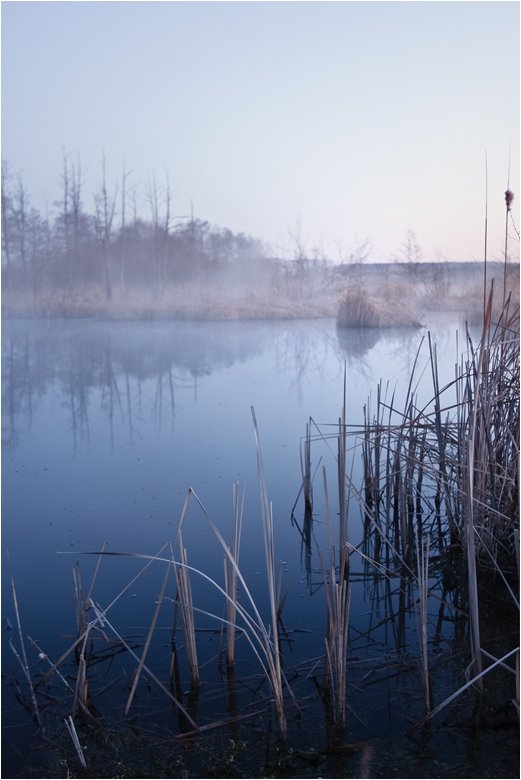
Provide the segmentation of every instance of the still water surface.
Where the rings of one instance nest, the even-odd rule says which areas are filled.
[[[324,435],[337,423],[342,408],[344,368],[347,376],[347,425],[362,425],[364,404],[374,404],[377,383],[397,407],[405,396],[409,377],[424,331],[337,330],[334,320],[267,323],[11,321],[4,323],[2,337],[3,401],[2,515],[4,615],[14,624],[8,577],[13,571],[24,630],[54,659],[70,642],[75,630],[72,568],[79,561],[86,590],[96,561],[80,552],[100,550],[153,554],[174,537],[188,488],[192,487],[226,538],[230,539],[232,482],[247,483],[240,566],[268,623],[255,446],[250,408],[254,407],[260,431],[268,495],[273,504],[276,556],[283,574],[285,645],[289,667],[311,669],[324,652],[324,599],[318,545],[324,550],[328,529],[323,499],[314,508],[312,544],[305,547],[302,536],[303,500],[298,501],[293,522],[290,515],[301,485],[300,444],[310,415]],[[384,686],[365,687],[363,697],[351,696],[350,739],[395,739],[424,714],[416,659],[410,674]],[[385,619],[378,596],[362,578],[353,586],[350,621],[353,686],[393,650],[392,630]],[[143,638],[163,579],[163,569],[153,567],[120,598],[110,614],[122,635]],[[204,515],[193,501],[185,521],[184,538],[191,564],[222,583],[223,555]],[[428,326],[437,349],[441,385],[452,381],[464,325],[453,318],[437,317]],[[101,606],[110,603],[144,562],[124,558],[104,558],[96,581],[94,597]],[[214,688],[220,643],[217,621],[202,614],[197,618],[203,679]],[[312,450],[316,494],[321,492],[323,465],[334,493],[335,453],[317,434]],[[20,770],[24,749],[16,726],[24,720],[8,696],[4,722],[14,749],[7,753],[8,766]],[[432,393],[428,348],[424,341],[416,369],[418,406],[428,402]],[[193,579],[194,603],[207,612],[223,615],[222,599],[215,589]],[[455,628],[452,623],[436,628],[439,606],[432,604],[432,636],[436,633],[437,654],[454,655]],[[154,651],[157,664],[168,669],[170,612],[163,612],[158,625],[165,638]],[[202,692],[198,720],[209,723],[224,713],[216,694],[206,698]],[[459,686],[458,664],[441,675],[437,700]],[[407,617],[406,651],[417,655],[418,643],[413,614]],[[245,645],[238,641],[239,673],[254,674]],[[359,512],[351,510],[349,538],[358,545],[361,535]],[[348,461],[355,483],[360,469],[359,451],[353,445]],[[135,664],[120,660],[117,672],[130,677]],[[448,766],[465,746],[456,741],[448,751]],[[4,649],[4,665],[9,669],[16,662]],[[370,644],[372,667],[362,665]],[[405,778],[403,765],[395,771]]]

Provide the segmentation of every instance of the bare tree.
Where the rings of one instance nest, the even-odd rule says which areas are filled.
[[[1,166],[1,205],[2,227],[1,235],[2,237],[2,257],[5,258],[5,279],[6,287],[9,286],[11,275],[11,263],[10,224],[12,209],[11,197],[8,191],[8,181],[10,177],[9,168],[7,161],[2,159]]]
[[[423,258],[423,253],[418,241],[415,231],[411,229],[409,229],[406,234],[406,238],[400,247],[399,258],[407,263],[414,264],[422,262]]]
[[[29,214],[28,224],[29,232],[29,242],[31,277],[31,282],[34,300],[37,300],[41,291],[44,267],[48,259],[49,251],[50,234],[48,222],[44,222],[36,209],[32,208]]]
[[[13,213],[17,230],[18,246],[18,250],[22,272],[22,278],[24,286],[26,285],[28,280],[27,261],[27,204],[28,198],[26,189],[20,176],[17,183]]]
[[[162,290],[166,277],[166,266],[167,262],[169,237],[172,226],[171,201],[171,191],[168,171],[165,171],[165,183],[163,187],[159,187],[155,173],[153,173],[148,185],[147,195],[152,218],[154,254],[155,281],[158,288]]]
[[[126,162],[124,158],[122,167],[121,184],[121,212],[120,235],[120,286],[123,292],[126,290],[126,245],[127,241],[126,228],[126,215],[127,199],[129,192],[127,181],[131,173],[126,167]],[[134,225],[137,220],[137,208],[134,198]]]
[[[153,273],[155,285],[159,285],[159,280],[160,274],[159,270],[160,264],[160,240],[159,236],[160,230],[160,206],[157,179],[154,171],[147,187],[147,197],[151,213],[153,233]]]
[[[82,281],[83,274],[82,272],[80,252],[81,233],[82,201],[82,188],[83,184],[81,163],[78,156],[76,165],[72,164],[71,169],[68,190],[70,205],[70,219],[72,230],[72,237],[73,251],[71,257],[71,275],[74,282]]]
[[[160,280],[161,285],[163,286],[165,281],[169,238],[171,227],[171,194],[168,170],[165,170],[164,204],[164,216],[162,228],[161,257]]]
[[[296,291],[299,297],[302,297],[304,285],[304,274],[308,263],[307,250],[302,235],[302,224],[300,214],[296,221],[295,231],[288,230],[289,235],[293,243],[293,254],[292,261],[294,273],[292,274],[297,281],[297,286]]]
[[[109,197],[106,178],[106,167],[105,156],[103,153],[102,160],[102,180],[99,191],[95,196],[95,224],[97,237],[101,250],[101,255],[106,297],[109,301],[112,297],[112,286],[109,262],[109,249],[113,223],[117,193],[117,185],[113,195]]]
[[[418,290],[418,285],[421,275],[421,264],[424,259],[423,251],[418,241],[415,231],[409,228],[406,234],[406,238],[402,243],[397,254],[391,258],[395,263],[407,264],[407,274]]]
[[[63,223],[64,249],[68,288],[72,290],[73,284],[73,277],[70,254],[70,230],[69,193],[70,183],[68,161],[68,157],[63,149],[63,171],[61,179],[63,191],[61,204],[62,208],[61,218]]]

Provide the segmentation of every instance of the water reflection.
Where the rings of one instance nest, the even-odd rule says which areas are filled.
[[[2,377],[4,404],[2,437],[4,446],[11,449],[17,445],[18,429],[22,421],[30,427],[34,411],[44,395],[52,389],[59,396],[61,405],[67,410],[74,451],[81,444],[89,441],[91,431],[90,412],[96,400],[109,425],[111,441],[114,445],[114,422],[118,415],[132,437],[138,432],[138,421],[146,413],[150,413],[159,426],[174,422],[177,388],[191,387],[196,399],[200,379],[237,362],[248,360],[266,349],[268,334],[264,327],[237,328],[211,327],[202,323],[151,324],[131,323],[61,323],[9,322],[4,325],[2,341]],[[145,395],[150,402],[148,410],[144,408],[144,386],[151,383],[153,391]]]
[[[109,425],[111,441],[114,445],[114,419],[119,416],[132,437],[138,432],[138,422],[144,413],[151,413],[158,425],[174,422],[177,391],[178,387],[191,387],[196,401],[200,381],[216,371],[251,359],[271,346],[271,330],[263,324],[203,323],[132,324],[7,322],[3,334],[2,373],[4,406],[3,443],[8,449],[16,446],[19,426],[22,420],[30,427],[35,408],[51,387],[59,394],[60,402],[67,411],[74,451],[81,443],[88,443],[91,431],[89,412],[96,399]],[[325,354],[318,338],[311,338],[307,328],[292,328],[281,341],[278,356],[278,365],[293,372],[293,386],[301,386],[303,373],[313,365],[320,371]],[[153,383],[151,408],[143,409],[144,383]]]
[[[8,321],[4,325],[2,338],[3,444],[9,449],[16,447],[20,425],[30,428],[34,413],[44,396],[52,390],[67,413],[73,451],[90,442],[92,413],[94,407],[102,412],[108,425],[111,445],[115,445],[115,419],[120,421],[132,439],[139,434],[139,423],[148,414],[159,427],[175,424],[177,391],[190,389],[196,403],[201,382],[214,373],[254,359],[274,349],[274,368],[287,377],[289,391],[302,403],[306,384],[322,378],[331,358],[340,366],[345,361],[362,376],[371,378],[370,353],[381,341],[389,358],[405,370],[412,363],[419,339],[417,331],[395,332],[390,330],[334,328],[331,322],[247,323],[204,323],[192,322],[160,323],[133,323]]]
[[[376,328],[361,328],[343,327],[337,326],[337,337],[340,348],[348,358],[362,358],[379,340],[383,334],[382,329]]]

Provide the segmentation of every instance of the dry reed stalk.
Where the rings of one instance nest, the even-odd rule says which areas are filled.
[[[40,660],[44,660],[52,667],[54,666],[52,661],[35,640],[28,635],[29,640],[33,646],[37,651]],[[56,674],[64,685],[69,691],[74,692],[70,684],[57,668],[55,670]]]
[[[339,545],[340,565],[343,573],[347,576],[348,570],[348,560],[346,544],[348,540],[348,499],[346,495],[346,462],[347,440],[346,413],[346,402],[347,380],[346,364],[344,362],[343,398],[343,402],[341,416],[338,421],[338,447],[337,452],[338,480],[339,512]]]
[[[211,528],[222,547],[231,565],[235,570],[242,590],[252,609],[252,615],[247,611],[238,600],[235,604],[236,612],[246,627],[242,632],[248,642],[261,666],[265,675],[271,686],[276,707],[280,735],[284,738],[286,733],[285,729],[286,723],[284,712],[283,691],[283,685],[291,696],[294,704],[298,708],[296,700],[282,670],[280,663],[280,647],[278,641],[277,621],[275,619],[275,633],[270,627],[266,627],[261,617],[257,606],[240,569],[235,562],[228,546],[222,536],[213,519],[194,490],[190,488],[188,492],[187,501],[193,496],[209,523]],[[225,590],[203,572],[192,567],[186,567],[196,573],[216,588],[228,602],[229,596]],[[277,597],[275,593],[269,593],[272,618],[274,613],[277,619]],[[267,521],[273,525],[272,515]],[[214,615],[208,615],[219,620],[224,620]],[[284,718],[280,718],[281,707]],[[277,645],[273,638],[277,635]]]
[[[232,492],[232,541],[230,552],[235,565],[232,566],[226,555],[224,559],[225,590],[229,597],[226,603],[227,625],[227,667],[232,668],[235,662],[235,644],[236,632],[238,579],[237,570],[239,566],[240,544],[244,510],[245,484],[240,493],[238,483],[233,483]]]
[[[483,492],[480,482],[480,478],[483,474],[483,461],[486,456],[484,449],[484,432],[480,424],[483,420],[480,413],[481,400],[480,395],[484,364],[488,359],[488,349],[486,335],[490,328],[492,306],[493,290],[491,290],[488,301],[484,319],[481,346],[475,376],[473,406],[470,419],[470,428],[468,433],[466,470],[467,476],[467,503],[465,517],[465,536],[467,556],[469,611],[471,638],[471,652],[480,690],[482,690],[482,679],[480,675],[482,669],[481,648],[479,624],[479,610],[477,576],[477,560],[475,541],[475,527],[478,521],[476,506],[476,487],[482,496]],[[476,486],[476,476],[478,480]]]
[[[73,569],[74,593],[76,613],[77,629],[77,637],[83,637],[83,662],[85,662],[86,639],[89,632],[85,633],[88,622],[89,607],[94,586],[98,575],[101,562],[106,545],[106,543],[103,543],[90,584],[86,598],[83,593],[80,568],[78,562]],[[78,645],[76,650],[77,656],[79,662],[80,645]]]
[[[519,653],[519,648],[515,648],[507,653],[471,679],[448,697],[428,713],[424,719],[413,725],[409,731],[411,731],[423,725],[434,717],[466,690],[480,682],[484,676],[498,666],[501,666],[506,660],[514,655]]]
[[[514,705],[517,711],[519,717],[519,647],[516,656],[516,697],[514,701]]]
[[[57,674],[61,677],[59,669],[63,662],[78,648],[84,645],[93,628],[102,629],[107,625],[120,643],[139,664],[141,660],[129,645],[117,631],[107,618],[107,613],[145,572],[157,561],[172,565],[172,558],[161,558],[159,554],[171,544],[167,543],[160,548],[156,555],[146,555],[130,553],[98,551],[94,553],[85,552],[81,553],[85,555],[94,554],[98,556],[127,557],[146,560],[147,562],[137,574],[132,577],[129,581],[103,610],[90,599],[88,609],[94,610],[94,617],[87,625],[83,634],[79,636],[54,663],[49,660],[50,668],[38,684],[43,685],[52,674]],[[180,702],[163,684],[157,677],[146,665],[141,665],[147,674],[175,705],[187,719],[193,729],[198,729],[196,724]],[[65,550],[62,554],[77,554]],[[79,695],[77,699],[81,704]]]
[[[428,533],[424,542],[422,539],[420,548],[419,535],[416,528],[415,539],[417,566],[417,581],[419,596],[419,612],[420,628],[419,632],[420,650],[422,673],[426,709],[428,713],[431,708],[431,700],[429,678],[428,649],[428,628],[427,623],[428,615],[427,606],[429,589],[428,585],[429,577],[429,548],[430,538]]]
[[[140,677],[145,661],[163,602],[166,589],[171,570],[171,565],[167,565],[161,589],[157,599],[153,617],[149,629],[141,657],[135,673],[133,681],[125,709],[125,715],[127,715],[130,709]],[[173,549],[171,551],[173,560]]]
[[[91,606],[96,616],[93,622],[109,628],[127,651],[139,664],[141,660],[126,641],[108,619],[106,615],[106,611],[92,601]],[[143,663],[142,667],[149,677],[177,707],[189,722],[193,728],[197,730],[197,725],[187,711],[174,695],[171,693],[147,665]],[[156,561],[160,560],[169,564],[171,563],[171,559],[161,559],[155,556],[148,556],[134,555],[131,557],[144,557]]]
[[[200,685],[200,678],[198,662],[193,602],[186,548],[183,545],[181,532],[179,529],[177,541],[178,545],[179,563],[175,570],[177,589],[177,603],[180,607],[182,618],[186,652],[191,674],[192,684],[198,688]]]
[[[311,467],[311,417],[306,425],[306,433],[304,441],[304,453],[301,452],[301,462],[302,480],[305,504],[305,511],[312,512],[313,504],[312,478]]]
[[[340,556],[340,564],[338,574],[335,563],[335,550],[330,520],[329,496],[326,470],[323,466],[323,476],[325,516],[328,529],[329,545],[329,572],[319,551],[326,597],[326,633],[325,637],[326,661],[324,672],[324,687],[329,690],[333,702],[332,709],[334,721],[341,727],[345,726],[346,712],[347,664],[349,613],[351,586],[348,580],[348,542],[345,543],[345,554]]]
[[[436,346],[432,344],[430,331],[428,335],[430,359],[434,392],[434,423],[437,439],[438,449],[437,453],[440,478],[440,482],[443,488],[451,540],[456,539],[456,524],[455,519],[451,510],[450,492],[450,483],[447,471],[446,448],[446,443],[443,433],[443,428],[441,414],[441,396],[439,383],[437,359]]]
[[[273,651],[269,658],[272,687],[280,735],[283,740],[287,735],[287,726],[283,696],[283,682],[281,666],[281,658],[277,614],[277,593],[272,505],[268,500],[265,479],[264,467],[259,433],[254,407],[251,408],[257,453],[257,464],[260,498],[261,513],[264,541],[267,579],[271,618],[271,627]]]
[[[85,713],[89,712],[88,704],[89,698],[89,690],[86,655],[86,646],[87,642],[90,638],[90,633],[93,625],[89,623],[85,630],[82,643],[79,649],[79,653],[77,657],[77,662],[78,668],[72,708],[73,716],[79,708]]]
[[[508,225],[512,202],[514,198],[514,194],[510,190],[508,182],[505,194],[506,213],[505,220],[505,233],[504,256],[503,283],[503,305],[505,305],[506,299],[507,272],[508,250]]]
[[[485,150],[485,208],[484,231],[484,266],[483,289],[483,320],[485,319],[487,288],[487,263],[488,241],[488,166],[487,153]]]
[[[324,571],[324,578],[327,612],[327,627],[325,640],[326,648],[326,668],[325,677],[328,681],[334,704],[334,712],[339,726],[345,726],[346,710],[347,662],[348,642],[349,611],[351,587],[342,565],[337,577],[333,548],[330,552],[330,560],[329,577]]]
[[[77,753],[81,765],[85,770],[87,766],[82,747],[79,740],[73,719],[70,715],[65,720],[65,724],[70,735],[72,741]]]
[[[18,635],[20,643],[20,654],[15,647],[10,637],[9,642],[9,646],[17,659],[21,667],[27,682],[29,689],[32,707],[34,716],[40,728],[44,729],[44,725],[41,716],[37,701],[29,667],[25,645],[22,629],[17,597],[13,574],[11,571],[10,576],[11,590],[16,620]]]

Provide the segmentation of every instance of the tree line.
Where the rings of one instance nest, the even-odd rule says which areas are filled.
[[[3,290],[24,292],[37,300],[48,291],[60,289],[72,292],[93,289],[100,290],[108,301],[116,294],[124,295],[134,288],[145,286],[159,292],[169,285],[197,278],[209,279],[226,271],[238,271],[241,277],[250,266],[269,261],[269,252],[260,240],[216,226],[193,215],[174,215],[172,191],[168,173],[160,180],[153,174],[141,193],[131,181],[131,173],[124,164],[118,182],[108,184],[104,157],[101,166],[100,177],[90,213],[85,206],[85,183],[81,162],[63,154],[59,196],[50,213],[44,215],[34,207],[22,177],[11,172],[8,162],[2,159],[2,186],[1,193],[2,239],[1,254]]]

